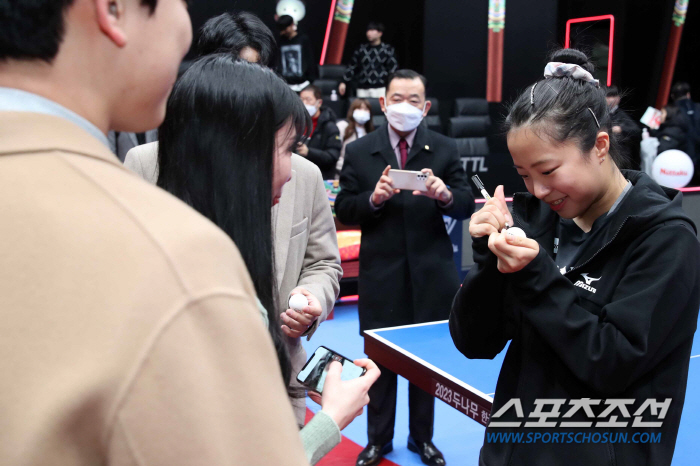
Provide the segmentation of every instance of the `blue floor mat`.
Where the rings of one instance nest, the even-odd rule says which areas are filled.
[[[448,465],[478,465],[479,451],[483,443],[484,427],[440,401],[436,401],[433,443],[444,453]],[[359,324],[356,304],[336,305],[334,319],[323,323],[310,341],[302,340],[309,356],[317,347],[322,345],[332,349],[349,358],[364,358],[364,340],[359,334]],[[700,357],[696,357],[691,359],[685,405],[672,466],[693,466],[698,464],[697,454],[695,448],[700,432]],[[406,440],[408,436],[408,382],[399,376],[394,444],[394,451],[385,457],[402,466],[419,466],[423,465],[418,456],[406,449]],[[344,435],[362,447],[367,443],[366,424],[366,414],[359,417],[343,431]],[[499,372],[502,356],[494,361],[483,361],[485,378],[490,380]],[[700,356],[700,337],[696,333],[692,354]],[[320,407],[307,398],[307,406],[315,413]]]

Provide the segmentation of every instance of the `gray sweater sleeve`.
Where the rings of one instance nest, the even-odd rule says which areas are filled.
[[[321,410],[308,422],[300,432],[304,450],[308,461],[312,466],[317,463],[341,441],[341,435],[340,430],[332,418]]]

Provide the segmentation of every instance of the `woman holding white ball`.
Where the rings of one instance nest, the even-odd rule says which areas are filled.
[[[647,174],[618,168],[623,164],[615,147],[605,95],[592,75],[593,66],[582,52],[570,49],[557,51],[545,69],[545,78],[530,86],[511,107],[506,124],[509,151],[529,193],[514,195],[512,216],[507,210],[502,186],[470,222],[475,264],[454,300],[449,327],[456,347],[469,358],[494,358],[510,341],[496,389],[487,437],[495,432],[527,435],[538,428],[530,429],[533,413],[552,414],[552,433],[581,435],[624,434],[629,441],[500,443],[484,442],[479,464],[500,465],[565,464],[569,466],[600,464],[635,465],[670,464],[683,406],[691,348],[700,306],[700,250],[696,227],[681,207],[682,193],[658,185]],[[611,398],[632,402],[625,422],[617,422],[619,412],[603,414]],[[663,441],[656,443],[633,442],[635,433],[657,434]],[[507,223],[523,229],[528,238],[508,234]],[[663,412],[643,407],[650,398]],[[586,401],[586,409],[571,409],[572,405]],[[495,421],[508,423],[508,427],[496,426]]]

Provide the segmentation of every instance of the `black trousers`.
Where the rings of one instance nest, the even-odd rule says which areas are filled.
[[[392,441],[394,434],[397,394],[397,375],[386,368],[378,364],[381,374],[379,378],[372,386],[369,391],[370,401],[368,407],[368,445],[384,445]],[[409,383],[409,433],[417,443],[431,441],[433,434],[434,410],[434,397],[421,389]]]

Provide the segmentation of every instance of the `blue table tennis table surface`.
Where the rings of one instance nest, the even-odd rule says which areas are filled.
[[[488,395],[493,395],[507,347],[492,360],[469,360],[456,349],[451,338],[447,321],[375,330],[374,333],[406,352],[445,372]],[[700,337],[696,331],[691,355],[685,403],[672,466],[694,465],[699,464],[695,451],[698,437],[700,437]]]
[[[375,330],[375,334],[387,340],[403,350],[477,389],[487,395],[491,395],[495,392],[498,376],[508,346],[492,360],[477,359],[469,360],[456,349],[450,336],[447,320],[439,322]]]

